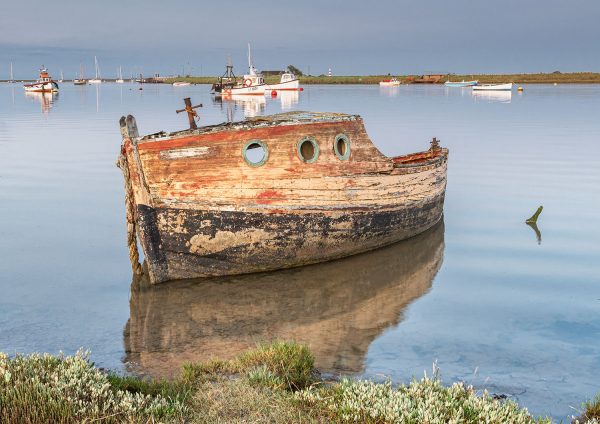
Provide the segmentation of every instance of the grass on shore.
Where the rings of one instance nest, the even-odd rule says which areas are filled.
[[[575,419],[574,423],[600,424],[600,393],[593,399],[583,403],[583,408],[584,410],[581,416]]]
[[[0,353],[0,422],[33,424],[51,422],[149,423],[154,422],[174,423],[265,422],[305,423],[474,423],[551,423],[549,419],[535,418],[512,401],[498,400],[461,383],[445,386],[436,378],[425,378],[400,387],[367,381],[347,380],[336,382],[322,380],[315,369],[313,357],[306,346],[293,343],[277,342],[260,346],[229,361],[216,360],[185,365],[179,376],[171,380],[154,381],[102,372],[90,362],[85,351],[72,356],[34,355],[9,357]],[[586,409],[579,422],[595,423],[600,413],[600,397],[583,405]]]
[[[551,84],[556,83],[561,84],[582,83],[580,84],[600,83],[600,73],[586,72],[579,72],[577,73],[542,73],[520,74],[476,74],[470,75],[450,74],[446,78],[442,79],[442,83],[448,80],[455,81],[460,81],[477,80],[481,83],[500,83],[513,82],[519,84]],[[300,83],[305,85],[316,84],[377,84],[381,81],[391,77],[386,75],[372,75],[368,76],[299,76]],[[206,76],[204,77],[179,77],[166,79],[165,83],[172,83],[176,81],[183,81],[195,84],[212,84],[217,80],[217,76]],[[413,75],[401,75],[396,77],[403,83],[407,83],[417,76]],[[264,81],[268,84],[279,83],[279,76],[267,76]]]

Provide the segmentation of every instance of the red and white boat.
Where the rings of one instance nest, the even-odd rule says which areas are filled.
[[[390,79],[384,80],[379,82],[379,85],[383,87],[399,86],[401,84],[399,80],[396,78],[392,78]]]
[[[39,77],[37,81],[33,83],[27,84],[23,86],[26,92],[36,92],[40,93],[47,92],[58,92],[59,87],[57,83],[50,77],[46,68],[42,68],[40,71]]]
[[[292,73],[288,72],[281,75],[280,83],[276,84],[272,84],[267,86],[267,90],[288,91],[300,91],[301,89],[299,85],[299,81],[296,76]]]
[[[252,63],[251,56],[250,46],[248,43],[248,54],[249,70],[248,74],[244,75],[241,83],[239,83],[232,87],[223,87],[220,93],[221,96],[244,95],[264,95],[268,87],[265,83],[263,75],[255,69]]]

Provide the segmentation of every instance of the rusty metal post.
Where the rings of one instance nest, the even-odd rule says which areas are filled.
[[[197,129],[197,124],[196,126],[195,118],[197,115],[196,111],[194,109],[201,107],[202,107],[202,104],[201,104],[193,106],[192,107],[191,100],[188,96],[188,98],[184,98],[184,102],[186,107],[184,109],[176,110],[176,113],[185,112],[183,111],[187,112],[189,121],[190,129]]]

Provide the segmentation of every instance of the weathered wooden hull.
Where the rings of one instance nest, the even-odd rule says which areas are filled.
[[[437,223],[442,215],[446,182],[447,150],[436,146],[428,151],[403,157],[386,158],[368,140],[361,118],[347,115],[328,117],[322,122],[303,124],[300,114],[294,113],[295,120],[264,124],[262,118],[232,127],[215,127],[175,136],[142,139],[125,137],[122,153],[135,206],[135,225],[148,265],[150,281],[154,283],[168,280],[252,273],[300,266],[340,258],[384,246],[419,234]],[[269,148],[268,159],[259,166],[249,166],[241,156],[241,149],[253,140],[262,140]],[[314,163],[302,163],[296,142],[307,136],[311,136],[321,151]],[[346,156],[334,151],[331,143],[338,141],[340,133],[352,141]]]
[[[138,206],[139,230],[147,261],[155,281],[251,273],[288,268],[336,259],[370,250],[409,238],[426,230],[439,220],[443,211],[444,194],[436,198],[410,206],[400,206],[392,210],[370,211],[353,211],[269,214],[253,212],[194,210]]]

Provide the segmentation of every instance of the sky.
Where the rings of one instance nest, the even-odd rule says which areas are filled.
[[[230,54],[237,74],[247,71],[247,42],[251,43],[254,65],[261,70],[283,69],[290,64],[314,75],[325,74],[330,67],[334,75],[453,73],[501,73],[571,71],[600,71],[600,0],[454,0],[370,1],[362,0],[240,1],[76,0],[38,1],[34,0],[4,1],[0,15],[0,79],[7,79],[12,61],[16,78],[35,78],[40,65],[46,65],[54,77],[63,71],[67,79],[76,75],[82,62],[87,77],[93,74],[94,56],[98,57],[102,77],[113,78],[121,65],[125,76],[142,73],[168,75],[191,73],[195,75],[221,75]]]

